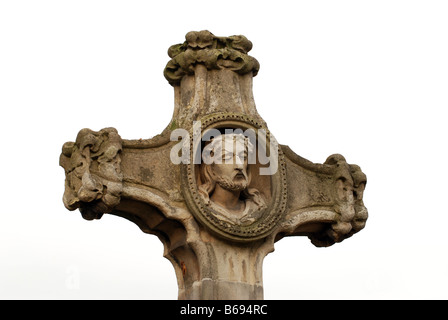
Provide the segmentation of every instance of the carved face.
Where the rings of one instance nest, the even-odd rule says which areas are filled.
[[[232,143],[225,143],[221,151],[222,163],[212,163],[212,174],[214,179],[222,188],[233,191],[241,191],[247,188],[249,181],[247,170],[248,166],[248,160],[247,149],[243,141],[239,140],[233,140]]]

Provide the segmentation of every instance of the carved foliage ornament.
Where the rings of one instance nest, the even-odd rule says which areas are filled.
[[[63,202],[67,209],[72,210],[79,208],[84,218],[89,220],[101,218],[102,214],[107,212],[111,212],[115,206],[119,203],[122,190],[122,182],[123,178],[120,166],[121,159],[120,155],[122,148],[122,141],[115,128],[107,128],[96,132],[89,129],[84,129],[79,132],[75,142],[68,142],[64,144],[60,160],[60,164],[65,170],[66,178]]]
[[[164,76],[172,86],[178,85],[183,77],[188,74],[193,75],[196,64],[202,64],[206,66],[208,70],[227,68],[239,74],[244,74],[252,72],[254,77],[257,74],[260,66],[257,60],[246,53],[252,49],[252,43],[246,37],[241,35],[228,37],[219,37],[215,36],[210,32],[205,30],[203,31],[187,33],[185,42],[184,43],[171,46],[168,51],[168,55],[172,58],[168,63],[164,71]]]
[[[359,166],[347,163],[345,158],[339,154],[334,154],[327,158],[324,164],[334,166],[333,181],[333,194],[334,202],[333,209],[337,216],[336,221],[332,223],[330,227],[322,234],[316,234],[309,237],[313,244],[317,246],[328,246],[350,237],[364,228],[368,217],[368,212],[363,202],[363,193],[367,180],[366,176],[361,170]]]

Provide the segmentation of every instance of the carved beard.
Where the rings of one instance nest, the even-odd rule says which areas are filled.
[[[248,180],[246,175],[244,180],[232,181],[229,177],[225,176],[217,176],[216,179],[216,183],[222,187],[224,189],[231,191],[242,191],[246,189],[248,185]]]

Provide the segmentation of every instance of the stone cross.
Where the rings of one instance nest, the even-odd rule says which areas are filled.
[[[336,154],[329,156],[323,164],[315,164],[294,153],[289,147],[278,143],[257,111],[252,91],[252,81],[259,69],[259,62],[248,54],[253,44],[244,36],[218,37],[207,31],[188,32],[184,43],[171,46],[168,51],[170,59],[163,74],[175,91],[173,119],[162,133],[150,139],[128,140],[122,139],[115,128],[107,128],[97,131],[82,129],[74,141],[63,144],[60,164],[65,170],[66,178],[63,202],[68,210],[78,209],[86,220],[99,219],[106,213],[123,217],[137,224],[143,232],[156,235],[164,244],[164,256],[173,264],[177,278],[179,299],[263,299],[262,263],[265,256],[274,250],[274,243],[287,236],[307,236],[316,247],[329,246],[342,241],[364,228],[368,215],[362,199],[367,178],[358,166],[347,163],[343,156]]]

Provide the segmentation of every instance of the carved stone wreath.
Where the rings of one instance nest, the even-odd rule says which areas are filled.
[[[258,133],[258,129],[263,129],[266,133],[266,146],[270,146],[269,141],[278,150],[277,161],[278,165],[277,170],[272,176],[262,176],[269,180],[270,188],[270,200],[258,219],[249,225],[234,223],[220,219],[212,207],[206,204],[203,200],[198,191],[198,164],[194,164],[192,160],[200,145],[195,145],[194,140],[194,136],[198,134],[199,128],[192,128],[190,132],[190,163],[186,164],[182,164],[181,170],[182,174],[182,188],[187,205],[197,220],[214,233],[226,239],[241,242],[247,242],[257,240],[268,236],[273,230],[275,226],[285,212],[287,199],[286,167],[284,157],[282,152],[264,124],[260,121],[243,114],[227,113],[218,113],[204,117],[201,121],[201,126],[200,130],[201,134],[205,132],[209,129],[239,129],[243,130],[251,129]],[[254,176],[252,181],[256,178],[260,178],[260,176]]]

